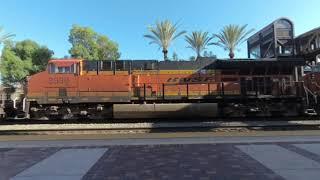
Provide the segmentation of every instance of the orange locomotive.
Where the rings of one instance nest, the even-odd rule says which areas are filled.
[[[294,68],[301,65],[304,61],[290,60],[279,60],[259,61],[250,59],[242,60],[221,60],[206,58],[201,58],[196,61],[166,61],[144,60],[94,61],[89,61],[77,59],[62,59],[49,61],[47,70],[30,77],[28,82],[27,105],[28,114],[34,118],[48,118],[52,117],[67,118],[85,117],[90,118],[137,118],[194,117],[241,116],[252,115],[269,116],[279,111],[284,115],[293,113],[288,110],[293,108],[294,113],[299,112],[302,107],[294,104],[301,104],[302,98],[299,90],[298,79],[295,79]],[[273,72],[269,70],[275,67],[280,68]],[[289,104],[287,109],[282,105]]]

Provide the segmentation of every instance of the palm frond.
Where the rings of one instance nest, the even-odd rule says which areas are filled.
[[[182,35],[188,32],[186,31],[182,31],[178,33],[171,39],[173,40]]]
[[[161,43],[157,37],[150,35],[144,35],[145,38],[149,38],[151,41],[150,40],[149,44],[158,44],[159,45],[160,44],[161,46]]]
[[[168,20],[164,20],[156,23],[155,26],[152,26],[148,27],[150,34],[148,34],[144,35],[145,38],[150,39],[150,43],[148,44],[156,44],[163,48],[163,50],[167,50],[169,47],[172,41],[174,40],[185,33],[186,33],[186,31],[182,31],[178,32],[178,25],[177,23],[173,24]]]
[[[213,36],[216,40],[217,38],[217,42],[211,44],[216,45],[230,51],[230,53],[232,53],[237,49],[237,45],[238,46],[245,41],[248,35],[254,31],[254,29],[246,30],[247,26],[247,25],[240,26],[238,25],[231,25],[233,24],[223,27],[223,29],[217,34],[213,34]]]
[[[196,31],[195,31],[190,34],[185,36],[185,39],[189,46],[186,47],[193,49],[197,54],[197,56],[200,56],[201,52],[207,48],[207,46],[212,45],[211,42],[211,41],[213,38],[214,37],[209,37],[208,32]]]
[[[4,28],[0,27],[0,44],[9,39],[11,39],[9,38],[16,36],[14,34],[8,33],[2,34],[3,29]]]

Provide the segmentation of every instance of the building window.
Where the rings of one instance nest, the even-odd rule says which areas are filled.
[[[278,46],[278,50],[279,54],[280,54],[284,53],[282,51],[282,46],[280,46],[282,45]]]
[[[250,54],[250,58],[252,58],[256,59],[261,58],[260,53],[261,55],[260,46],[258,45],[256,46],[252,48],[251,47]]]
[[[285,46],[279,45],[278,48],[278,53],[281,55],[288,55],[292,54],[292,48],[293,50],[292,46]]]
[[[288,46],[284,48],[284,54],[292,54],[292,50],[293,48],[289,46]]]

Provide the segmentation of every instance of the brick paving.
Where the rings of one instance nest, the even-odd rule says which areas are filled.
[[[256,160],[239,150],[234,146],[241,145],[254,145],[273,144],[284,148],[292,152],[313,160],[320,163],[320,157],[317,155],[293,145],[300,142],[291,143],[248,143],[226,144],[202,144],[160,145],[100,146],[57,147],[35,148],[0,148],[0,180],[6,180],[13,177],[62,149],[71,149],[76,148],[80,149],[101,148],[106,148],[108,149],[83,177],[83,179],[88,180],[94,179],[98,180],[103,179],[117,180],[166,179],[172,179],[176,180],[183,179],[195,179],[242,180],[254,180],[258,179],[269,180],[282,180],[283,178],[264,166]],[[316,144],[320,144],[319,142],[312,142]]]
[[[232,145],[221,145],[205,144],[203,145],[165,145],[143,146],[123,146],[115,147],[101,158],[91,169],[85,176],[84,179],[103,179],[109,177],[105,179],[242,179],[246,180],[253,179],[283,179],[277,175],[246,155],[240,152]]]

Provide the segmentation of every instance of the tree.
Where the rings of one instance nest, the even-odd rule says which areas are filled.
[[[196,57],[194,56],[190,56],[189,59],[191,61],[195,61],[196,59]]]
[[[1,33],[4,31],[2,27],[0,27],[0,45],[5,41],[10,39],[10,38],[14,36],[13,34],[7,33]]]
[[[89,27],[83,27],[76,25],[74,25],[70,31],[69,40],[69,41],[72,45],[71,49],[69,51],[71,57],[84,59],[89,60],[116,60],[120,58],[120,54],[118,51],[118,45],[116,42],[112,41],[106,36],[99,34]]]
[[[201,57],[201,52],[206,49],[207,45],[208,46],[213,44],[209,42],[213,39],[213,37],[209,37],[208,32],[196,31],[195,31],[190,34],[191,35],[187,35],[186,34],[185,39],[189,45],[188,48],[190,48],[196,52],[196,60],[199,57]]]
[[[203,55],[204,57],[208,57],[209,56],[207,51],[204,51]]]
[[[15,53],[20,59],[25,61],[30,60],[32,63],[33,67],[31,71],[29,72],[32,74],[41,71],[45,70],[46,67],[48,62],[51,58],[53,54],[54,54],[52,50],[48,49],[46,46],[42,46],[31,40],[23,40],[25,41],[17,42],[15,45],[12,49]]]
[[[98,59],[103,60],[116,60],[120,58],[120,53],[118,51],[118,45],[111,41],[105,36],[99,36],[97,42],[99,47],[98,50]]]
[[[24,61],[19,58],[10,48],[4,48],[2,53],[1,64],[0,71],[1,69],[2,79],[3,83],[8,86],[13,86],[17,83],[22,83],[27,75],[29,75],[29,72],[32,68],[32,62],[28,60],[29,61]]]
[[[219,40],[215,43],[213,43],[213,44],[221,47],[229,51],[229,56],[232,60],[233,59],[235,55],[234,52],[236,49],[236,47],[245,41],[247,35],[254,31],[254,29],[246,30],[247,25],[240,26],[238,25],[227,25],[221,30],[219,34],[215,34],[212,36],[216,38]]]
[[[214,55],[212,51],[209,51],[209,57],[213,58],[217,58],[217,56],[215,54]]]
[[[214,52],[211,51],[207,52],[209,51],[204,51],[203,55],[204,57],[217,58],[217,56],[212,53]]]
[[[172,60],[174,61],[178,61],[179,60],[178,55],[175,51],[172,56]]]
[[[168,20],[164,20],[166,21],[157,22],[155,26],[153,27],[151,26],[147,29],[149,30],[151,34],[147,34],[143,36],[151,40],[149,44],[157,44],[162,50],[164,56],[164,60],[168,60],[168,55],[167,57],[168,51],[168,49],[173,40],[174,40],[178,37],[186,33],[186,31],[182,31],[178,32],[178,24],[173,24]]]
[[[13,86],[18,83],[23,83],[26,77],[27,76],[38,72],[44,70],[48,61],[53,56],[53,51],[49,50],[47,47],[38,45],[36,42],[29,40],[25,40],[23,41],[15,43],[11,41],[6,41],[2,52],[0,68],[4,84]]]

